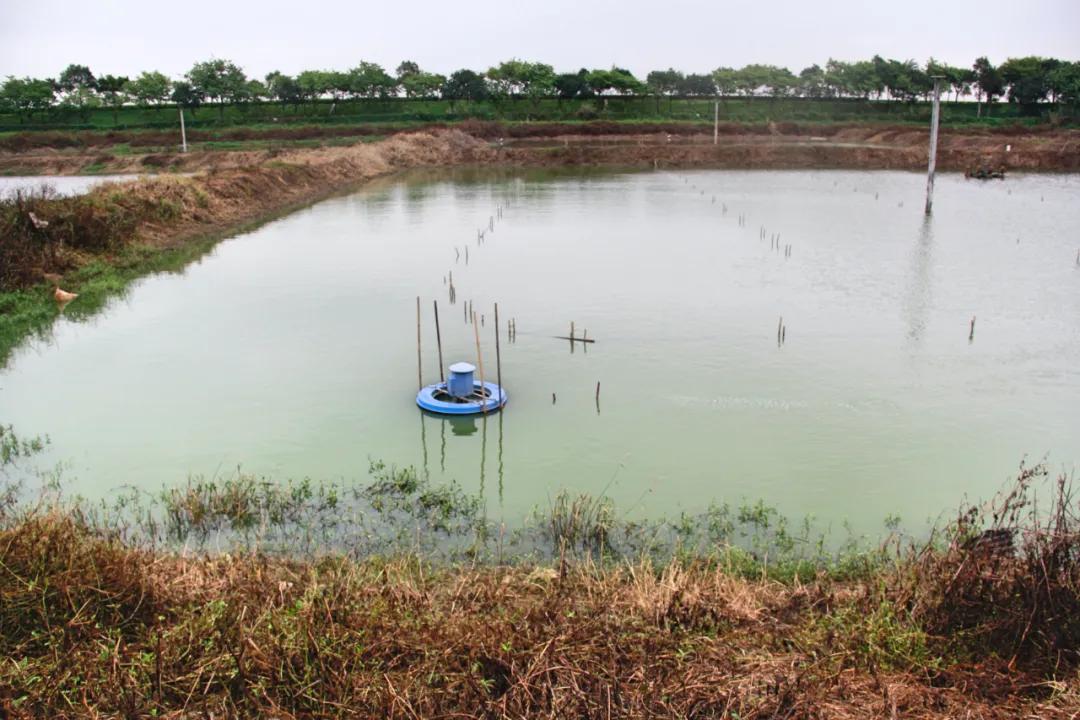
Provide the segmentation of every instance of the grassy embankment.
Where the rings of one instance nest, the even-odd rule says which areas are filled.
[[[412,134],[374,145],[364,144],[345,148],[273,153],[254,166],[226,168],[190,177],[167,177],[99,187],[82,196],[59,198],[37,193],[0,203],[0,366],[25,336],[46,330],[62,311],[77,319],[95,313],[108,299],[122,292],[133,280],[151,272],[179,270],[212,247],[220,238],[380,175],[407,168],[461,163],[488,157],[488,146],[461,133]],[[55,282],[80,296],[65,309],[58,308],[51,295]]]
[[[1070,717],[1080,702],[1080,510],[1063,479],[1054,486],[1041,468],[1024,470],[1011,493],[984,507],[962,508],[957,518],[921,544],[895,536],[878,548],[850,546],[834,555],[763,506],[717,507],[667,522],[627,523],[603,500],[562,496],[514,533],[487,520],[481,503],[455,487],[430,486],[413,472],[375,467],[375,482],[365,485],[264,484],[250,478],[188,483],[149,500],[134,493],[106,510],[74,501],[0,502],[0,711],[11,717],[663,717],[772,718]]]

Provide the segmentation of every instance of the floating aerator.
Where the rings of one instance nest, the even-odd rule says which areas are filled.
[[[476,414],[498,410],[507,403],[507,394],[497,383],[474,381],[475,366],[465,362],[460,362],[449,366],[450,373],[447,382],[424,387],[417,393],[416,402],[421,408],[438,414],[459,415]]]

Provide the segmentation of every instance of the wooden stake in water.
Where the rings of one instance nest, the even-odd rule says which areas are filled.
[[[977,317],[973,316],[970,322],[969,337],[969,342],[973,341],[976,318]]]
[[[598,415],[600,410],[600,381],[598,381],[596,385],[595,400]]]
[[[418,370],[418,389],[423,389],[422,374],[421,347],[421,322],[420,299],[418,295],[416,299],[417,315],[417,348]]]
[[[486,386],[484,380],[484,375],[478,326],[476,324],[474,315],[473,320],[474,331],[477,354],[477,365],[479,370],[481,386],[480,399],[482,411],[486,416]]]
[[[932,212],[933,193],[936,162],[940,109],[941,76],[934,76],[933,105],[931,123],[927,186],[925,209],[925,214],[929,216]]]
[[[438,353],[438,358],[440,382],[444,382],[445,380],[443,366],[443,357],[441,347],[441,336],[438,311],[437,300],[433,300]]]
[[[781,340],[783,324],[783,319],[781,315],[778,324],[777,335],[778,347],[781,343]]]
[[[501,377],[501,365],[500,342],[499,334],[500,335],[498,316],[498,306],[496,302],[494,305],[495,331],[496,366],[497,372],[497,384],[501,390],[502,386]],[[501,397],[500,399],[500,407],[501,405]]]

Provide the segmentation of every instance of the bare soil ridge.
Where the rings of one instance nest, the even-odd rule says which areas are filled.
[[[711,125],[682,123],[543,123],[508,125],[491,122],[470,121],[449,127],[433,125],[421,132],[433,137],[455,130],[504,150],[491,160],[523,164],[558,165],[622,165],[736,168],[777,168],[921,169],[926,166],[927,130],[913,126],[777,123],[720,125],[718,144],[714,146]],[[178,153],[176,133],[154,132],[65,133],[53,132],[21,133],[0,138],[0,174],[54,174],[142,172],[187,172],[257,165],[277,157],[287,143],[341,141],[376,136],[407,137],[416,132],[405,126],[246,128],[193,134],[194,151],[186,154]],[[1080,171],[1080,130],[1019,126],[1010,128],[943,128],[937,165],[944,171],[962,171],[990,165],[1008,170],[1041,171]],[[200,140],[237,143],[243,147],[228,150],[200,149]],[[112,151],[119,145],[127,146],[124,153]]]

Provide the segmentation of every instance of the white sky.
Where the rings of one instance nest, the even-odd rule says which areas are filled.
[[[348,69],[362,60],[378,62],[391,71],[403,59],[415,59],[424,69],[446,74],[462,67],[481,70],[511,57],[548,62],[559,71],[619,65],[642,77],[649,71],[671,66],[691,73],[757,62],[786,66],[794,72],[812,63],[824,64],[829,57],[847,60],[867,59],[874,54],[923,62],[929,57],[965,67],[983,53],[996,63],[1007,57],[1034,54],[1080,61],[1080,0],[714,0],[694,2],[683,0],[543,0],[526,4],[507,0],[301,0],[240,3],[223,0],[0,0],[0,76],[56,76],[69,63],[87,64],[95,74],[133,75],[152,68],[178,78],[197,61],[213,57],[230,58],[255,78],[275,69],[292,74],[304,69]]]

